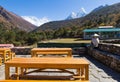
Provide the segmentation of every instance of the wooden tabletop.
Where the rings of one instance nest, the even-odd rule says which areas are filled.
[[[0,48],[0,52],[2,50],[12,50],[9,48]]]
[[[33,48],[31,51],[44,50],[66,50],[64,51],[69,50],[73,50],[70,48]]]
[[[88,65],[89,64],[87,60],[80,58],[81,59],[75,58],[14,58],[11,60],[6,62],[6,63],[4,64],[13,66],[28,67],[41,67],[45,68],[43,67],[48,68],[50,67],[51,69],[51,67],[54,68],[53,66],[55,66],[57,69],[57,67],[60,68],[71,68],[78,67],[78,69],[80,64],[80,66],[83,65]]]

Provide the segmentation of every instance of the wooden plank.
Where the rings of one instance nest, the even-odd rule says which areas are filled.
[[[40,65],[38,64],[43,65],[47,65],[45,64],[53,65],[51,64],[59,66],[58,65],[58,64],[62,65],[63,64],[72,65],[76,66],[74,65],[88,65],[89,64],[88,61],[82,58],[78,59],[79,58],[39,58],[33,57],[35,58],[14,58],[11,60],[6,62],[5,64],[9,64],[14,66],[14,65],[16,66],[20,66],[24,65],[22,66],[27,65],[24,67],[26,67],[32,64],[33,65],[38,65],[36,64]]]
[[[90,81],[86,81],[76,80],[0,80],[0,82],[88,82]]]
[[[37,50],[35,51],[39,50],[43,51],[41,50],[51,50],[49,51],[54,50],[52,51],[57,50],[66,50],[64,51],[69,50],[71,50],[71,48],[34,48],[31,50]]]
[[[69,53],[67,52],[36,52],[36,54],[41,54],[39,55],[44,54],[64,54],[62,55],[67,54]]]

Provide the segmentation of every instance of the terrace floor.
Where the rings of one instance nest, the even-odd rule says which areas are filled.
[[[86,59],[90,62],[89,71],[89,76],[90,82],[120,82],[120,73],[118,73],[106,66],[99,62],[93,58],[90,57],[86,55],[87,56],[83,55],[79,56],[80,55],[74,55],[75,58],[81,58],[81,57]],[[3,64],[1,67],[0,65],[0,80],[4,80],[5,78],[4,68],[5,68]],[[30,57],[30,55],[17,55],[17,57]]]

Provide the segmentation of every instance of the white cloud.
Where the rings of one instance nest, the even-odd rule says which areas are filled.
[[[51,21],[46,17],[44,17],[40,19],[34,16],[21,16],[22,18],[31,23],[37,26],[39,26],[45,23]]]

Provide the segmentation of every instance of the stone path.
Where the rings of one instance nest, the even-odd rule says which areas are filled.
[[[120,73],[118,73],[114,71],[108,67],[102,64],[96,60],[88,56],[84,57],[82,57],[86,59],[90,62],[89,71],[89,76],[90,82],[120,82]],[[5,79],[4,74],[5,76],[4,71],[4,65],[3,65],[1,66],[0,67],[0,80],[1,80]],[[73,56],[76,58],[81,58],[77,55]],[[21,55],[20,57],[26,57],[25,55]],[[26,56],[29,57],[31,56],[29,55]]]

